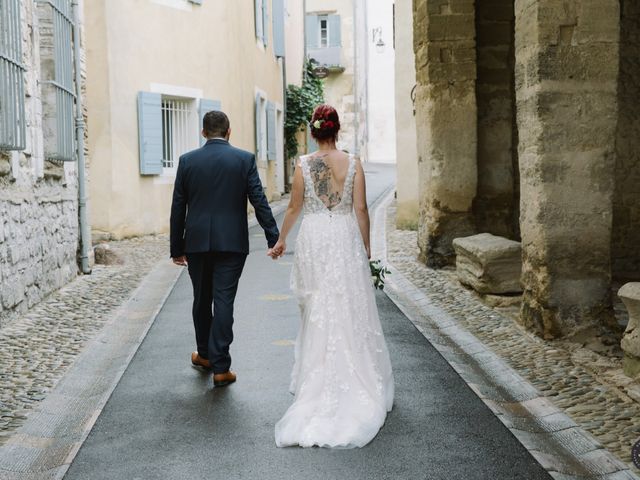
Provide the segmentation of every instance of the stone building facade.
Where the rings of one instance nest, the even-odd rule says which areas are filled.
[[[0,41],[0,74],[3,78],[0,108],[0,242],[0,327],[15,314],[25,311],[50,293],[73,279],[78,271],[76,256],[79,241],[78,218],[78,198],[75,151],[73,60],[72,28],[70,22],[73,18],[71,0],[40,2],[33,0],[7,0],[0,3],[1,30],[11,32]]]
[[[441,267],[454,262],[453,238],[486,232],[522,242],[523,294],[521,320],[529,329],[547,338],[567,337],[613,325],[611,284],[640,279],[640,120],[636,112],[639,98],[640,6],[631,0],[603,0],[599,2],[568,0],[414,0],[414,45],[417,85],[416,115],[420,195],[419,245],[422,259],[430,266]]]

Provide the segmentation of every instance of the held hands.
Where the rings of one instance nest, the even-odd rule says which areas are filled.
[[[172,258],[172,260],[175,265],[182,266],[187,266],[187,262],[186,257],[187,256],[184,255],[180,256]]]
[[[286,250],[286,243],[281,239],[279,239],[275,245],[267,251],[267,255],[271,257],[274,260],[276,260],[284,254]]]

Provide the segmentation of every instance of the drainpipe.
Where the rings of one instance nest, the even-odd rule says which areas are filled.
[[[72,0],[72,4],[74,17],[73,36],[74,40],[74,59],[75,79],[76,101],[76,116],[75,120],[76,132],[77,158],[78,188],[79,214],[80,239],[81,251],[81,269],[83,274],[90,274],[91,270],[89,266],[89,257],[88,253],[91,243],[87,214],[87,203],[85,169],[85,127],[83,107],[81,87],[82,83],[81,73],[80,48],[80,32],[81,16],[79,0]]]
[[[360,120],[359,118],[360,114],[358,82],[359,82],[358,61],[358,10],[357,6],[358,0],[354,0],[353,5],[353,35],[354,61],[354,78],[353,82],[354,102],[354,150],[355,155],[359,156],[360,154],[359,136]]]

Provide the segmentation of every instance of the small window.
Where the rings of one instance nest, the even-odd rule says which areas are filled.
[[[17,150],[25,149],[25,117],[24,104],[25,100],[21,44],[22,40],[20,17],[20,0],[0,0],[0,149]]]
[[[162,161],[163,169],[173,171],[177,168],[179,156],[188,151],[197,148],[197,138],[194,134],[194,121],[195,117],[194,108],[194,101],[189,99],[169,97],[163,96],[161,101],[163,154]]]
[[[40,32],[40,52],[42,83],[43,123],[45,158],[53,162],[75,160],[75,137],[74,119],[75,93],[73,43],[72,5],[70,0],[58,0],[54,2],[38,2],[38,17]]]
[[[328,18],[325,16],[319,16],[319,24],[320,40],[319,44],[321,48],[329,47],[329,33]]]

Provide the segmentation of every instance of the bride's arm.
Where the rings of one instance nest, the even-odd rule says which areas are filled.
[[[354,188],[353,195],[354,209],[368,257],[369,259],[371,256],[370,241],[370,221],[366,197],[365,175],[360,161],[358,160],[356,164],[356,171],[354,181]]]
[[[280,231],[280,235],[278,241],[268,253],[274,260],[283,255],[286,250],[286,239],[291,229],[296,222],[303,206],[304,196],[304,183],[300,164],[298,162],[295,168],[290,199]]]

